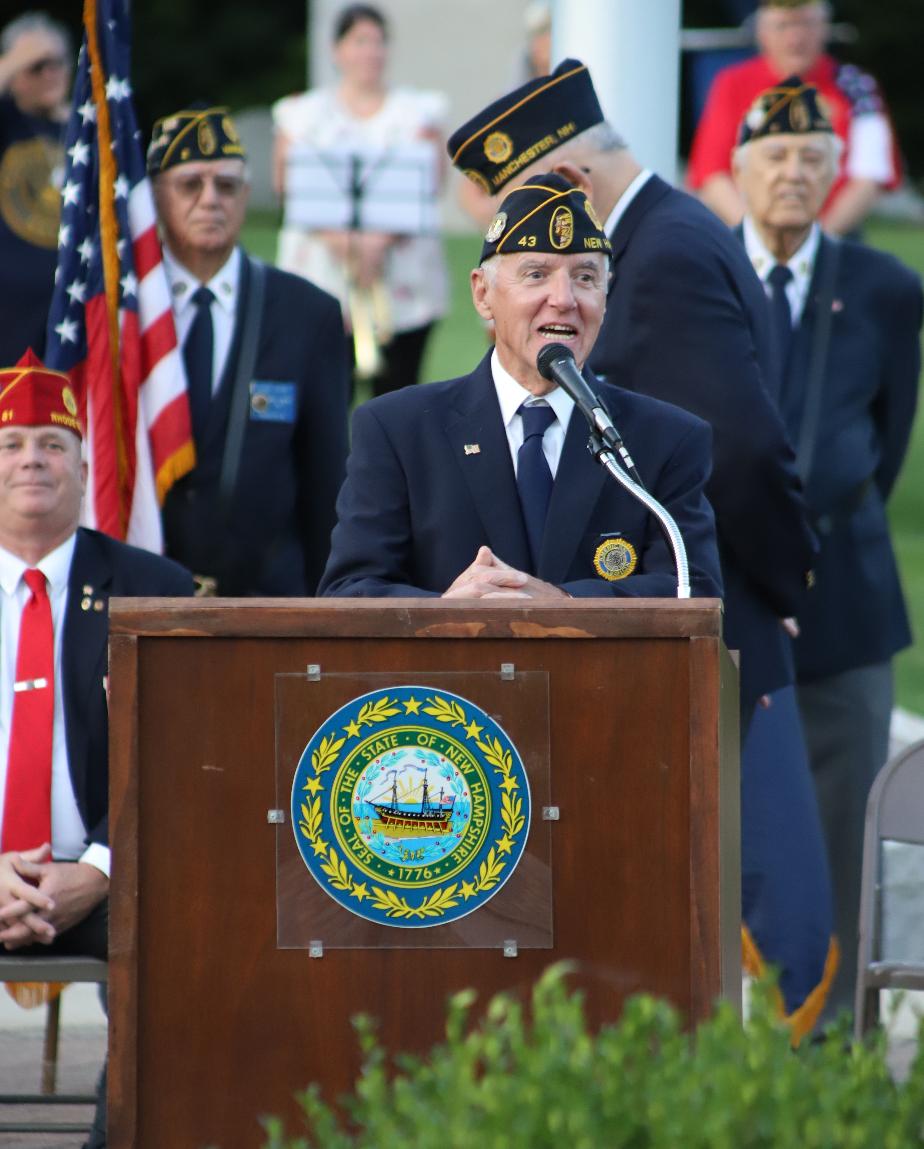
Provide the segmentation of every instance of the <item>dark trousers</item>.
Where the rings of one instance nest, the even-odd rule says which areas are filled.
[[[872,783],[888,757],[889,729],[893,698],[893,681],[891,661],[856,669],[798,686],[798,698],[831,870],[835,911],[835,929],[841,947],[841,963],[823,1019],[830,1020],[841,1010],[853,1008],[855,985],[863,843],[866,805]]]
[[[379,396],[418,382],[422,362],[428,339],[434,325],[430,323],[422,327],[398,333],[381,349],[383,363],[381,371],[369,381],[374,396]]]

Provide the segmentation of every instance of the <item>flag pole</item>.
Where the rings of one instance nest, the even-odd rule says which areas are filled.
[[[112,138],[104,70],[99,49],[96,0],[85,0],[83,13],[90,63],[90,81],[97,117],[99,172],[99,208],[101,253],[109,332],[109,346],[111,365],[113,415],[118,475],[118,512],[123,538],[127,527],[129,509],[126,504],[128,461],[124,432],[120,362],[119,288],[120,267],[118,251],[118,222],[115,209],[115,192],[116,162],[112,147]]]

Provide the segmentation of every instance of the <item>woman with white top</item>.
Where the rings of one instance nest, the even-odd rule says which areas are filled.
[[[342,230],[312,231],[285,225],[279,234],[278,266],[302,274],[340,299],[347,331],[353,331],[358,368],[362,369],[370,325],[374,328],[381,355],[371,377],[373,393],[379,395],[416,381],[427,340],[435,321],[448,309],[448,283],[441,238],[437,235],[407,236],[372,231]],[[422,139],[431,140],[442,154],[441,122],[446,112],[446,98],[440,93],[388,87],[385,81],[388,31],[384,16],[371,5],[355,4],[343,10],[335,21],[333,53],[340,79],[335,86],[286,97],[272,108],[275,126],[274,179],[277,192],[282,194],[288,150],[295,143],[321,149],[356,145],[357,149],[386,148]]]

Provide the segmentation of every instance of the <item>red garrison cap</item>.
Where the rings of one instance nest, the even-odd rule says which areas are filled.
[[[30,348],[15,367],[0,368],[0,429],[7,426],[61,426],[82,437],[81,425],[78,416],[78,405],[67,375],[45,367]]]

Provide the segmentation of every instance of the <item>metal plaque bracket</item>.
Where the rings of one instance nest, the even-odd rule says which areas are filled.
[[[267,809],[266,819],[269,824],[274,825],[285,824],[285,811],[281,809]]]
[[[324,955],[324,950],[323,941],[315,939],[309,942],[308,951],[309,958],[314,959],[321,959]]]
[[[518,955],[518,948],[517,941],[509,939],[504,941],[503,946],[503,954],[504,958],[516,958]]]
[[[309,681],[314,682],[319,682],[321,679],[321,669],[320,664],[308,664],[306,670],[306,674]]]
[[[515,664],[511,663],[501,663],[500,670],[501,681],[513,681],[515,678]]]

